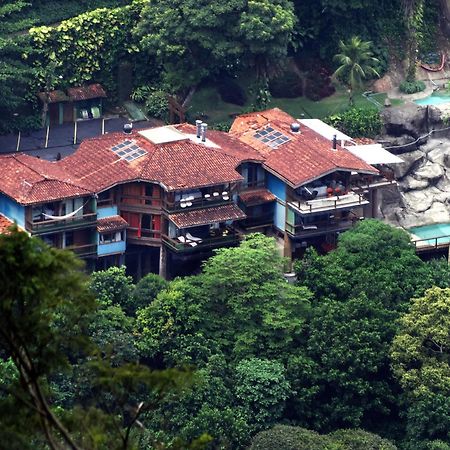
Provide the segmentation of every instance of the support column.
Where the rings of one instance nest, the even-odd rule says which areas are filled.
[[[160,248],[159,270],[159,274],[162,278],[166,279],[167,277],[167,252],[166,248],[164,244],[162,244]]]

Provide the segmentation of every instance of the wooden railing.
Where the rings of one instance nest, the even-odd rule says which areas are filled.
[[[230,193],[225,197],[229,198],[225,200],[221,192],[217,197],[212,195],[208,198],[200,197],[202,198],[195,198],[186,202],[187,201],[165,202],[164,208],[169,212],[187,212],[193,209],[197,209],[206,208],[212,206],[216,206],[222,204],[228,204],[233,202],[232,197]],[[180,206],[184,204],[184,207]]]
[[[264,213],[260,215],[251,216],[247,216],[247,218],[240,221],[239,220],[239,224],[243,229],[250,228],[254,228],[260,226],[272,225],[273,223],[274,213],[272,212],[268,212],[270,213]]]
[[[67,247],[64,249],[69,250],[81,257],[85,257],[95,255],[97,254],[97,244],[84,244],[82,245],[75,245]]]
[[[333,221],[324,221],[309,223],[306,225],[294,225],[286,222],[286,231],[292,235],[297,236],[304,236],[316,234],[320,234],[330,232],[342,231],[351,228],[355,220],[346,219],[338,220]]]
[[[43,220],[37,221],[27,220],[27,229],[34,233],[53,232],[59,231],[67,229],[83,228],[85,226],[92,226],[96,224],[97,218],[97,213],[88,213],[78,216],[76,215],[72,217],[65,219],[53,219]]]
[[[308,214],[325,211],[338,209],[340,208],[358,206],[369,203],[363,194],[351,192],[340,196],[336,195],[331,197],[326,197],[300,202],[291,202],[291,205],[298,209],[301,213]]]
[[[199,241],[180,242],[177,238],[171,238],[166,235],[162,235],[162,239],[165,244],[171,249],[176,252],[192,252],[204,250],[233,244],[239,242],[239,234],[235,231],[229,231],[221,233],[223,235],[218,236],[203,238]]]

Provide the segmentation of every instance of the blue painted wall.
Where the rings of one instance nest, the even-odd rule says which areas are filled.
[[[120,242],[116,242],[105,244],[98,244],[98,256],[105,256],[105,255],[121,253],[125,252],[126,248],[126,241],[118,241]]]
[[[275,202],[274,217],[274,223],[275,227],[281,231],[285,231],[285,206],[277,202]]]
[[[99,219],[116,215],[118,215],[118,210],[116,205],[112,206],[100,207],[97,208],[97,218]]]
[[[25,228],[25,207],[19,204],[13,200],[3,194],[0,194],[0,213],[1,213],[10,219],[16,222],[20,227]]]
[[[270,173],[267,173],[267,187],[271,193],[272,192],[279,200],[285,201],[286,199],[286,186],[284,182],[276,177]]]

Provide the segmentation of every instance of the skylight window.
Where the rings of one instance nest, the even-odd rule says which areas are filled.
[[[253,137],[255,138],[272,148],[277,148],[281,145],[291,140],[286,136],[282,133],[276,130],[269,126],[254,134]]]
[[[111,150],[118,156],[122,159],[126,160],[126,161],[130,162],[146,154],[147,152],[141,148],[133,141],[126,140],[121,143],[113,146]]]

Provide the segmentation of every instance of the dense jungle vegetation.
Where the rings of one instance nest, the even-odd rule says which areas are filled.
[[[149,115],[166,118],[167,94],[178,96],[182,101],[193,87],[213,85],[228,104],[244,105],[252,110],[267,106],[270,96],[285,98],[303,96],[315,101],[333,93],[335,88],[329,80],[337,65],[333,58],[339,51],[339,43],[357,35],[364,42],[371,42],[371,50],[377,59],[376,74],[383,75],[390,64],[409,59],[413,69],[417,55],[426,55],[436,50],[436,38],[439,34],[440,0],[350,0],[254,0],[250,1],[136,0],[87,0],[76,2],[65,0],[4,0],[0,6],[0,104],[0,132],[5,133],[19,129],[26,130],[40,125],[37,92],[60,89],[90,81],[100,82],[105,86],[113,104],[129,92],[120,92],[119,72],[125,73],[136,99],[145,103]]]
[[[0,237],[0,273],[2,288],[0,303],[0,441],[12,449],[151,449],[172,448],[320,450],[324,449],[387,450],[445,450],[450,448],[450,275],[446,260],[423,262],[416,255],[407,233],[374,220],[365,220],[341,236],[337,250],[322,257],[313,251],[296,263],[297,283],[287,283],[283,276],[284,263],[272,239],[259,234],[249,235],[239,247],[219,250],[204,264],[202,273],[168,282],[151,273],[135,284],[122,268],[112,268],[85,276],[73,254],[48,247],[39,240],[20,233]]]

